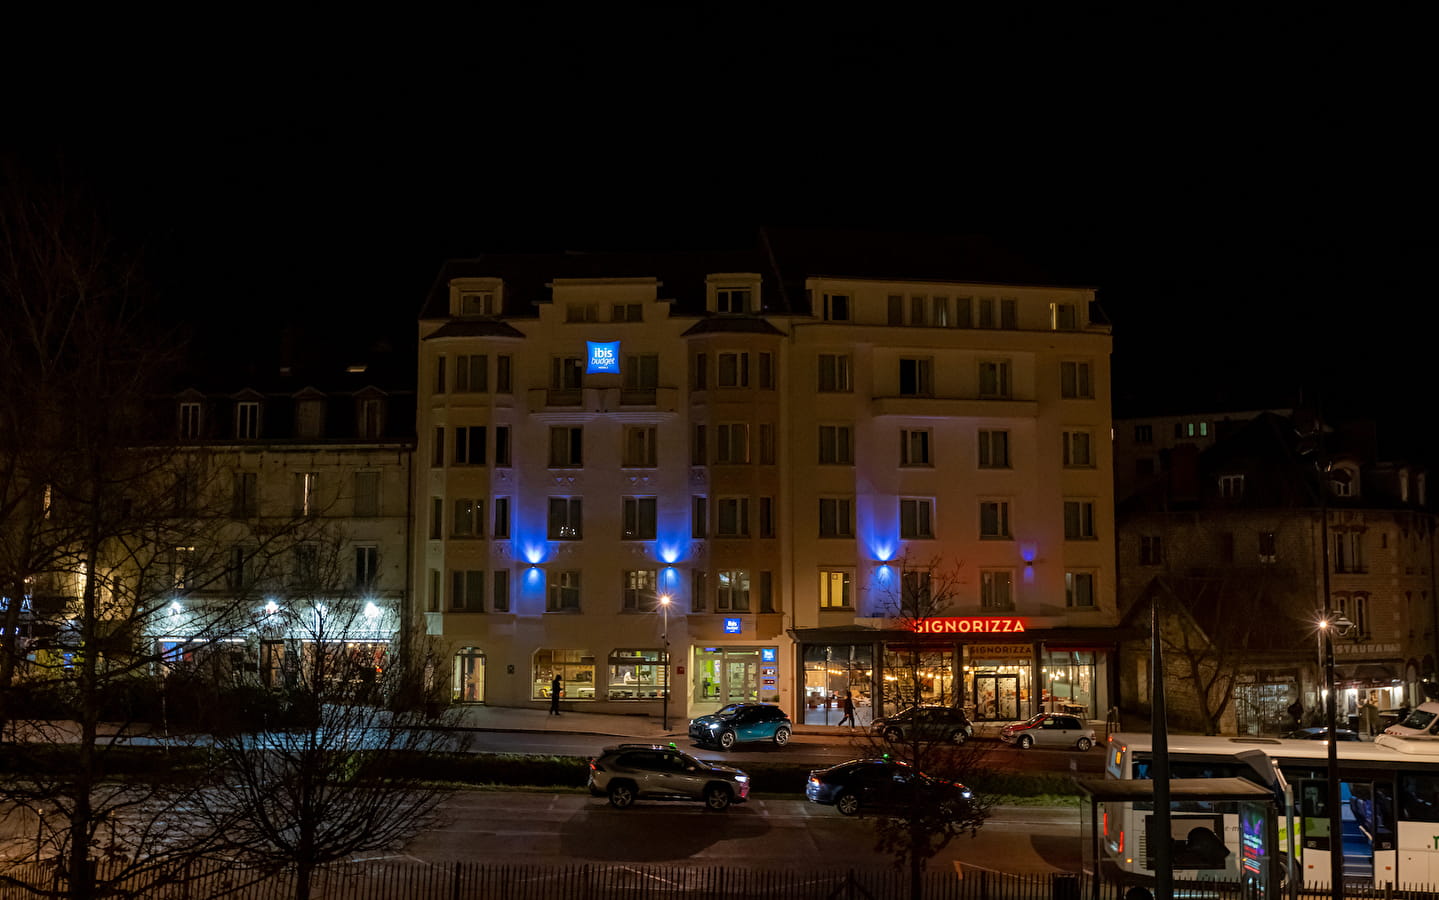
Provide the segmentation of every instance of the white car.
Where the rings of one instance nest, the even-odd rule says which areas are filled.
[[[1006,726],[1001,730],[1000,737],[1004,742],[1013,744],[1022,749],[1041,747],[1088,751],[1095,743],[1095,731],[1085,721],[1074,715],[1050,713],[1039,713],[1027,721]]]

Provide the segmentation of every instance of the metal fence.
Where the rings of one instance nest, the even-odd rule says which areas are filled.
[[[771,870],[583,864],[567,866],[520,866],[467,863],[430,864],[414,861],[384,860],[331,866],[317,872],[312,882],[312,900],[910,900],[912,891],[908,873],[891,869]],[[968,869],[961,875],[948,868],[925,872],[921,884],[923,900],[1127,900],[1125,887],[1094,881],[1091,876],[1066,874],[1018,876]],[[113,885],[111,896],[143,897],[158,900],[287,900],[295,895],[293,874],[264,874],[220,862],[193,864],[180,880],[164,885],[122,881]],[[63,896],[64,887],[53,868],[30,863],[0,869],[0,900],[34,898],[37,891]],[[1236,886],[1210,882],[1176,882],[1175,896],[1208,900],[1241,900],[1250,896]],[[1436,900],[1428,890],[1382,889],[1355,886],[1345,891],[1346,897],[1392,900]],[[1301,890],[1302,900],[1322,900],[1331,896],[1327,890]]]

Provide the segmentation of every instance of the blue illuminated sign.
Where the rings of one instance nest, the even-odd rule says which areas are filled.
[[[777,662],[777,648],[770,647],[761,648],[761,658],[762,662]]]
[[[729,634],[741,634],[741,618],[724,618],[724,633]]]
[[[603,373],[614,374],[619,374],[619,342],[600,342],[588,341],[588,362],[586,373],[591,374]]]

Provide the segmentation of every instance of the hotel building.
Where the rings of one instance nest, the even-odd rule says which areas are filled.
[[[896,651],[921,646],[925,658],[919,688],[926,702],[964,705],[980,718],[1012,719],[1067,705],[1101,717],[1111,704],[1116,632],[1108,325],[1092,318],[1093,289],[1049,286],[986,249],[959,241],[902,244],[865,235],[766,231],[754,253],[490,256],[445,264],[420,318],[414,591],[417,624],[450,648],[453,700],[505,706],[546,705],[556,674],[566,702],[599,711],[660,713],[667,689],[671,716],[693,716],[738,701],[778,702],[800,722],[838,720],[827,700],[850,690],[866,717],[914,696],[896,664]],[[904,622],[892,615],[898,590],[935,584],[935,615]]]

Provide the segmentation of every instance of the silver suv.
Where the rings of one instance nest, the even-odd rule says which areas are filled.
[[[705,762],[680,751],[672,745],[628,743],[605,748],[600,755],[590,760],[588,788],[593,796],[607,795],[611,805],[622,809],[631,806],[637,798],[692,800],[703,800],[709,809],[724,810],[731,804],[746,801],[750,787],[749,776],[737,768]]]

